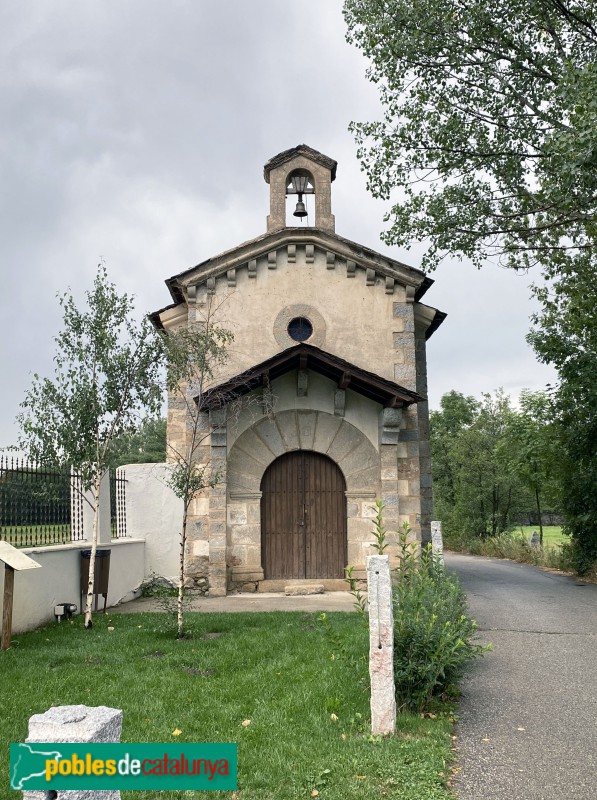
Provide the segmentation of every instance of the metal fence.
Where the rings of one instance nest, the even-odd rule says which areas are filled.
[[[126,479],[125,472],[121,469],[117,470],[110,470],[110,499],[111,521],[111,530],[113,538],[123,538],[127,536],[126,525]]]
[[[84,499],[80,478],[73,470],[50,468],[22,459],[0,455],[0,540],[4,540],[17,547],[63,544],[71,541],[81,541],[87,538],[84,528]],[[126,481],[124,473],[120,470],[117,475],[111,471],[110,477],[111,501],[111,524],[112,536],[119,538],[126,536],[125,493]]]

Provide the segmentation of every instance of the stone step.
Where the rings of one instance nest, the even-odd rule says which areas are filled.
[[[323,594],[325,590],[323,584],[291,584],[285,586],[284,593],[288,596],[295,596],[310,595]]]
[[[336,591],[348,591],[348,585],[346,581],[342,579],[307,579],[303,581],[299,580],[289,580],[287,579],[277,580],[268,579],[259,582],[257,591],[261,593],[284,593],[287,586],[314,585],[312,584],[323,585],[325,592]]]

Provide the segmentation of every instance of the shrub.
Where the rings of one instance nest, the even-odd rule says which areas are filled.
[[[579,542],[579,540],[573,537],[569,541],[563,542],[560,546],[558,568],[567,571],[573,572],[582,577],[586,576],[592,578],[597,577],[597,558],[589,553],[587,544]]]
[[[555,546],[547,547],[532,547],[527,537],[518,533],[504,533],[497,536],[485,539],[471,538],[452,539],[447,545],[452,549],[462,552],[488,557],[511,559],[518,562],[567,571],[579,572],[579,561],[575,560],[577,556],[573,541],[561,543]]]
[[[405,526],[400,534],[399,543],[401,561],[397,573],[397,581],[394,591],[394,666],[397,706],[411,710],[420,710],[435,696],[446,693],[455,687],[470,661],[491,648],[473,643],[477,624],[467,616],[466,596],[455,576],[446,575],[442,565],[432,556],[430,547],[419,552],[417,543],[408,543],[409,528]]]

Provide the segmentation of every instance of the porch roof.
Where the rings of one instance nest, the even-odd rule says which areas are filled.
[[[291,347],[214,387],[205,392],[202,398],[195,398],[202,409],[208,409],[222,407],[232,400],[262,386],[269,386],[274,379],[295,369],[310,369],[336,382],[340,389],[348,388],[386,407],[399,408],[425,400],[423,396],[311,345],[301,343]]]

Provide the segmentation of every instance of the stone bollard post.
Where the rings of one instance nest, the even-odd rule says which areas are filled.
[[[377,555],[367,557],[367,582],[369,613],[370,645],[369,667],[371,683],[371,715],[372,735],[387,735],[395,732],[396,714],[393,654],[393,617],[392,594],[389,560],[389,556]]]
[[[123,711],[103,706],[89,707],[82,705],[52,707],[43,714],[34,715],[30,718],[27,742],[100,743],[119,742],[121,734]],[[24,791],[23,800],[90,800],[120,800],[120,790],[70,790],[66,791]]]
[[[442,525],[441,521],[431,521],[432,552],[433,556],[437,558],[442,567],[444,565],[443,548],[443,540]]]

